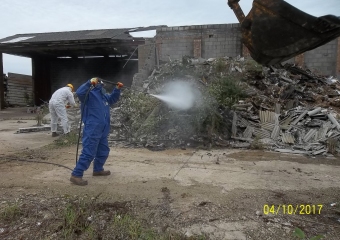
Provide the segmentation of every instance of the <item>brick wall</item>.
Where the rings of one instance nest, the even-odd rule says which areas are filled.
[[[197,44],[200,39],[201,58],[224,57],[226,56],[235,57],[242,54],[242,45],[240,41],[241,35],[239,24],[219,24],[215,25],[201,25],[193,26],[173,27],[161,28],[157,29],[156,42],[157,46],[159,49],[159,56],[161,61],[169,61],[169,59],[181,59],[184,55],[194,57],[194,44],[196,41],[195,48],[195,55],[197,55]]]
[[[59,88],[64,86],[68,83],[72,83],[76,89],[83,83],[87,80],[93,77],[99,77],[109,81],[118,82],[118,81],[122,82],[126,86],[131,86],[134,74],[138,71],[138,61],[132,59],[128,62],[124,68],[123,67],[127,60],[123,60],[115,58],[93,58],[67,59],[69,58],[61,59],[55,59],[50,62],[51,68],[51,87],[52,93]],[[106,90],[110,92],[113,86],[107,84]]]

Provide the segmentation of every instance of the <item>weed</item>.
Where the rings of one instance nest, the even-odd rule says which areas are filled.
[[[202,240],[206,239],[205,236],[196,236],[189,238],[181,234],[168,232],[164,233],[159,233],[147,227],[143,227],[139,221],[134,219],[128,215],[116,215],[114,218],[110,227],[110,236],[114,239],[148,240],[165,240],[169,239],[176,240],[186,240],[193,239]]]
[[[223,59],[219,58],[216,63],[215,67],[215,71],[218,73],[224,72],[227,68],[226,63]]]
[[[91,202],[89,202],[82,200],[77,200],[67,205],[63,213],[63,217],[64,221],[62,228],[62,234],[65,239],[72,238],[73,235],[80,235],[85,232],[89,234],[93,235],[93,231],[89,228],[90,224],[91,223],[89,218],[91,217],[93,207],[92,206]]]
[[[328,152],[334,155],[337,153],[336,150],[338,143],[337,139],[331,138],[327,141],[327,144]]]
[[[133,133],[140,129],[145,120],[149,117],[150,114],[160,102],[158,100],[146,94],[136,92],[128,91],[124,91],[124,97],[120,101],[121,110],[123,115],[124,121],[126,125],[131,126],[131,132]]]
[[[252,143],[250,145],[250,149],[259,150],[260,150],[264,149],[264,144],[261,142],[259,137],[256,137]]]
[[[203,236],[201,236],[188,238],[181,234],[168,232],[164,233],[160,233],[150,228],[143,226],[140,221],[127,214],[125,209],[121,209],[119,203],[114,204],[106,203],[96,203],[97,197],[91,201],[84,199],[71,200],[62,213],[63,224],[59,228],[60,232],[59,233],[63,239],[76,239],[77,237],[81,239],[109,239],[154,240],[166,240],[170,239],[175,240],[202,240],[207,239]],[[108,221],[103,225],[99,219],[101,219],[101,210],[112,213]]]
[[[296,238],[304,240],[306,239],[306,235],[305,235],[304,231],[303,231],[299,228],[296,227],[294,233],[293,231],[293,236],[298,237]],[[324,236],[320,235],[316,235],[318,236],[315,236],[309,239],[310,240],[318,240],[324,238]]]
[[[0,219],[5,221],[7,222],[11,222],[17,220],[22,214],[23,216],[23,212],[22,210],[17,203],[6,206],[1,212],[0,215]]]
[[[61,135],[59,138],[54,141],[54,145],[59,147],[68,146],[74,145],[78,143],[78,131],[76,130],[74,130],[65,135]]]
[[[220,78],[213,82],[210,88],[211,95],[215,97],[219,104],[219,105],[224,106],[230,107],[241,99],[245,98],[246,96],[244,89],[240,81],[236,76],[232,75],[229,75],[224,77]]]
[[[246,68],[248,72],[259,73],[257,74],[262,73],[263,69],[263,66],[255,61],[256,60],[249,59],[248,58],[246,62],[245,60],[245,68]]]

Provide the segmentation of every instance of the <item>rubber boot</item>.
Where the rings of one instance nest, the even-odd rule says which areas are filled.
[[[97,172],[93,172],[93,176],[107,176],[111,174],[112,173],[108,170],[109,171],[102,170],[104,171]]]
[[[55,132],[52,132],[52,137],[56,137],[60,135]]]
[[[78,177],[71,175],[70,181],[75,184],[80,186],[84,186],[89,184],[88,183],[87,181],[82,179],[82,177]]]

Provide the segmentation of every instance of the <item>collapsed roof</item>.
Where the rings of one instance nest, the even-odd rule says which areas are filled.
[[[129,55],[134,54],[135,48],[139,45],[144,44],[145,40],[141,37],[135,38],[130,35],[131,32],[136,32],[154,30],[159,27],[165,27],[163,26],[152,26],[148,27],[127,28],[115,29],[87,30],[76,31],[40,33],[18,34],[1,39],[0,40],[0,52],[8,54],[26,57],[42,56],[49,57],[64,57],[99,56],[122,55]]]

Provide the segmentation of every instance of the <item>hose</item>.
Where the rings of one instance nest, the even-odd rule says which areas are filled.
[[[17,158],[9,157],[0,157],[1,160],[13,160],[27,162],[41,163],[53,165],[60,167],[62,167],[70,170],[72,171],[74,170],[64,165],[59,164],[55,163],[42,161],[34,160],[30,160]]]
[[[83,119],[84,106],[85,107],[89,92],[93,89],[93,86],[91,86],[87,92],[85,96],[85,99],[83,105],[82,103],[81,116],[79,126],[78,138],[77,143],[76,158],[76,163],[77,165],[78,157],[79,142],[80,140],[81,131]]]

